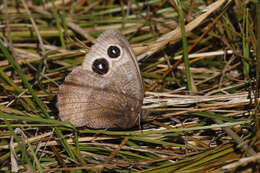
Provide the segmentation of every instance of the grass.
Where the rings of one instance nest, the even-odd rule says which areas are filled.
[[[240,170],[259,171],[259,101],[259,47],[256,26],[259,22],[259,3],[254,1],[204,1],[178,0],[116,1],[85,1],[57,0],[41,1],[22,0],[14,1],[1,0],[4,8],[0,9],[1,26],[0,37],[0,172],[22,172],[26,171],[43,172],[173,172],[236,172]],[[81,64],[90,47],[95,43],[95,39],[105,30],[111,28],[120,30],[129,41],[137,56],[145,88],[145,97],[143,107],[151,112],[142,126],[126,130],[99,130],[84,128],[76,128],[70,124],[58,120],[58,111],[55,105],[58,86],[63,83],[65,76],[75,67]]]

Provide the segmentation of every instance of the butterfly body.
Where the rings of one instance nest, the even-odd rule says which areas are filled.
[[[65,82],[60,86],[58,96],[58,101],[57,105],[59,110],[59,116],[61,120],[70,122],[78,127],[84,126],[92,128],[120,128],[125,129],[130,128],[136,125],[142,113],[143,92],[143,86],[140,73],[136,59],[132,49],[127,41],[119,31],[115,30],[107,30],[97,40],[96,44],[91,49],[84,59],[82,66],[77,67],[65,78]]]

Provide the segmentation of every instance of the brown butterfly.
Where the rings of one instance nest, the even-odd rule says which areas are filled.
[[[143,102],[144,93],[141,75],[136,58],[133,51],[125,37],[118,30],[108,30],[101,34],[86,56],[81,66],[77,67],[65,78],[65,82],[59,87],[57,108],[59,109],[59,116],[61,120],[69,122],[78,127],[85,126],[91,128],[120,128],[124,129],[131,128],[139,122],[143,112],[141,107]]]

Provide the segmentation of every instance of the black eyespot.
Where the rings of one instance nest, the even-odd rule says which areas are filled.
[[[110,58],[117,58],[121,55],[121,51],[119,47],[115,46],[111,46],[107,49],[107,53]]]
[[[98,74],[102,75],[107,73],[109,69],[109,66],[108,61],[104,58],[99,58],[101,59],[97,59],[93,62],[92,66],[92,70]]]

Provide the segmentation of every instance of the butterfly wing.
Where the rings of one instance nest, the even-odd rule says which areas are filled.
[[[133,51],[125,38],[121,34],[120,32],[113,30],[109,30],[101,35],[97,40],[97,42],[86,56],[82,66],[75,68],[66,78],[64,84],[60,86],[58,96],[58,107],[61,120],[70,122],[76,126],[86,126],[92,128],[129,128],[135,125],[141,112],[141,108],[143,100],[143,87],[139,70]],[[104,60],[108,65],[108,70],[105,74],[98,73],[93,70],[93,65],[97,59],[106,59]],[[108,47],[112,45],[120,48],[120,57],[116,59],[109,58],[108,51]]]

